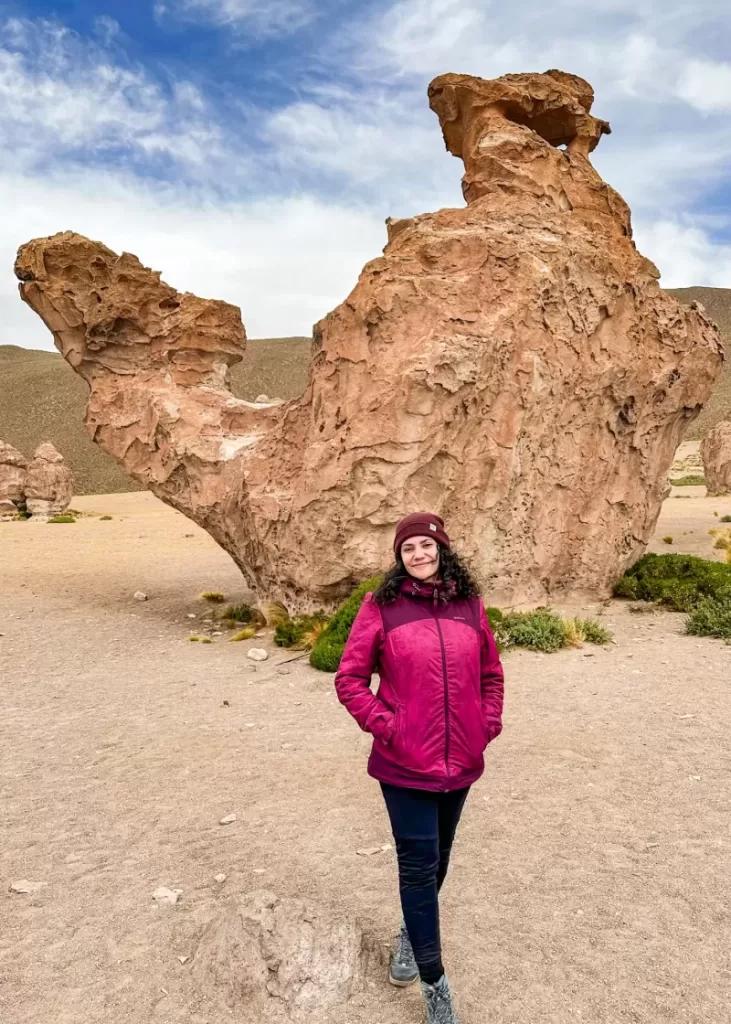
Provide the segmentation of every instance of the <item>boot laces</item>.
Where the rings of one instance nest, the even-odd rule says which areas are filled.
[[[399,964],[405,965],[414,961],[414,956],[412,946],[405,927],[402,926],[399,935],[397,946],[396,957]]]

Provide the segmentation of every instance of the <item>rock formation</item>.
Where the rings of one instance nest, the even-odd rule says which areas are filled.
[[[73,476],[62,456],[51,443],[46,442],[38,446],[30,462],[11,446],[0,441],[0,514],[9,513],[15,514],[20,507],[36,516],[51,516],[63,512],[68,506],[73,495]]]
[[[328,1010],[346,1003],[364,986],[369,974],[383,966],[383,952],[377,943],[367,937],[356,920],[318,907],[306,901],[290,899],[281,900],[269,892],[259,891],[228,901],[220,914],[208,920],[197,939],[191,965],[191,976],[197,992],[205,994],[208,1010],[215,1008],[226,1014],[236,1012],[236,1018],[249,1021],[322,1022]]]
[[[709,496],[731,495],[731,420],[719,422],[707,435],[701,443],[701,455],[703,462],[707,492]]]
[[[360,580],[389,565],[393,524],[406,512],[426,508],[444,515],[456,544],[484,582],[491,603],[519,605],[608,593],[613,581],[642,553],[656,523],[674,450],[711,391],[723,363],[718,332],[700,308],[685,307],[659,289],[657,269],[633,246],[628,205],[597,174],[587,156],[610,127],[591,115],[592,88],[580,78],[554,71],[488,81],[457,75],[441,76],[428,89],[450,152],[464,160],[466,207],[389,222],[385,254],[367,264],[348,299],[315,327],[310,381],[302,398],[275,406],[238,401],[227,390],[228,367],[239,359],[246,340],[238,308],[176,292],[136,259],[70,232],[23,245],[15,265],[23,297],[52,330],[57,347],[91,387],[85,421],[92,437],[158,496],[199,523],[231,554],[255,590],[296,610],[335,602]]]
[[[0,515],[7,514],[15,515],[24,498],[27,467],[27,461],[20,452],[10,445],[0,440]]]
[[[74,483],[71,471],[64,461],[63,456],[47,441],[37,447],[28,468],[28,475],[25,481],[25,499],[28,510],[35,516],[54,516],[67,509],[74,495]]]

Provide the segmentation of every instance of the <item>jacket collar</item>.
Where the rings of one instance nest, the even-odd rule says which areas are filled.
[[[414,598],[431,599],[435,605],[439,602],[446,604],[455,597],[456,591],[456,585],[454,581],[447,583],[440,579],[428,582],[419,581],[408,575],[402,578],[400,589],[401,593]]]

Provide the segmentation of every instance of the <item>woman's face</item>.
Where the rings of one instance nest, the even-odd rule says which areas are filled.
[[[406,540],[401,547],[401,558],[408,573],[420,581],[432,580],[437,578],[439,569],[439,547],[433,537],[425,536],[417,536]]]

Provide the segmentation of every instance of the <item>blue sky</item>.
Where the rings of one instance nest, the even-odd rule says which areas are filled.
[[[721,0],[555,0],[550,6],[536,0],[361,0],[36,0],[0,2],[0,193],[4,214],[0,233],[2,342],[51,349],[50,335],[17,298],[11,265],[18,245],[32,237],[70,228],[136,254],[174,286],[238,304],[250,337],[310,333],[311,324],[348,295],[362,266],[385,245],[384,219],[461,204],[461,164],[445,153],[437,121],[428,108],[425,90],[432,76],[449,71],[489,76],[555,67],[585,76],[596,89],[595,113],[613,124],[593,158],[598,170],[632,205],[637,245],[660,266],[666,286],[701,284],[731,287],[731,6]]]

